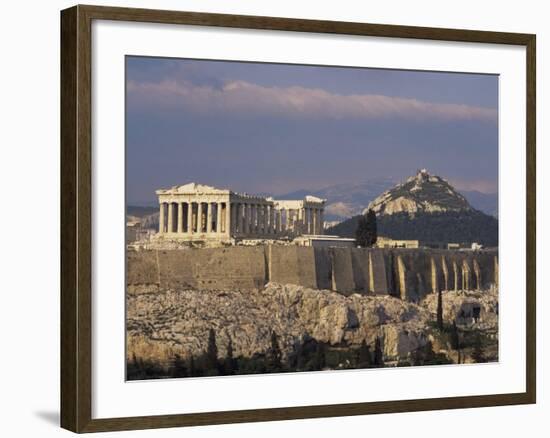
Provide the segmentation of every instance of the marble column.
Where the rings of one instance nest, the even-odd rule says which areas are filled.
[[[231,235],[231,207],[230,202],[226,202],[225,205],[226,205],[225,220],[226,221],[225,226],[225,233],[229,235]]]
[[[211,228],[210,232],[212,233],[216,233],[218,225],[217,224],[218,220],[217,219],[217,203],[215,202],[210,202],[209,204],[210,218],[210,228]],[[216,217],[214,214],[214,210],[216,210]]]
[[[324,234],[324,209],[320,209],[320,233],[318,234]]]
[[[188,206],[187,213],[187,233],[191,234],[193,231],[193,219],[192,215],[193,211],[193,206],[192,202],[188,202],[187,205]]]
[[[249,224],[250,217],[249,204],[244,204],[244,217],[243,224],[244,224],[243,228],[243,232],[246,234],[248,234],[250,229]]]
[[[165,222],[165,205],[162,201],[159,205],[159,233],[161,233],[161,234],[165,232],[164,226]]]
[[[206,204],[207,210],[207,233],[212,233],[212,209],[213,203],[209,202]]]
[[[168,205],[168,224],[167,231],[168,233],[172,233],[173,231],[173,204],[171,201]]]
[[[239,232],[242,234],[244,234],[245,227],[244,223],[245,219],[244,220],[245,210],[245,204],[241,203],[239,205]]]
[[[234,234],[238,233],[238,224],[239,226],[238,220],[239,204],[237,203],[233,203],[231,207],[232,217],[231,215],[232,227],[232,233]]]
[[[183,204],[180,202],[178,202],[177,219],[177,233],[179,234],[183,233]]]
[[[197,233],[201,233],[202,231],[202,202],[198,202],[197,205],[197,218],[196,225]]]
[[[231,220],[231,234],[235,234],[237,231],[237,218],[238,204],[234,203],[230,204]]]

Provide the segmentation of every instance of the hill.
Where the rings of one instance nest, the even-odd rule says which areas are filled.
[[[451,212],[421,213],[411,216],[406,213],[400,213],[389,215],[382,215],[377,218],[378,230],[378,235],[395,239],[428,241],[433,242],[477,242],[487,246],[498,246],[498,219],[476,210],[466,212]],[[327,234],[333,234],[345,237],[354,237],[360,215],[351,218],[327,230]]]
[[[394,178],[371,178],[360,183],[354,184],[338,184],[325,187],[319,190],[298,190],[285,194],[273,196],[278,199],[303,199],[304,196],[311,195],[327,200],[325,211],[325,219],[328,221],[341,221],[362,213],[373,200],[381,193],[386,191],[396,185],[398,180]],[[487,194],[475,191],[462,191],[461,194],[472,207],[485,213],[496,217],[498,213],[498,194]]]
[[[412,216],[418,213],[451,212],[463,211],[462,212],[472,211],[473,209],[464,196],[459,193],[444,179],[438,176],[431,175],[423,168],[414,176],[409,177],[404,183],[399,184],[383,193],[371,202],[363,212],[364,215],[368,209],[372,209],[377,215],[391,215],[397,213],[407,213]]]
[[[498,220],[494,217],[486,214],[473,208],[464,196],[456,191],[446,180],[438,176],[431,175],[424,169],[419,171],[404,182],[386,191],[373,200],[363,212],[364,215],[370,208],[377,213],[378,235],[396,239],[417,240],[436,242],[478,242],[488,246],[498,246]],[[327,230],[327,233],[339,235],[345,237],[354,237],[360,215],[357,215]]]

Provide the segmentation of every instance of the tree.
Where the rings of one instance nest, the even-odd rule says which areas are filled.
[[[299,371],[304,370],[306,367],[306,360],[304,348],[304,343],[300,342],[297,347],[295,355],[296,359],[296,370]]]
[[[372,365],[372,361],[371,357],[370,348],[366,343],[364,339],[362,342],[359,350],[358,367],[363,368],[367,368],[371,366]]]
[[[193,355],[191,355],[189,359],[188,370],[188,375],[191,377],[195,377],[197,372],[196,369]]]
[[[225,374],[227,375],[231,375],[235,373],[236,369],[236,362],[234,358],[233,357],[233,351],[232,340],[233,339],[229,338],[226,355],[225,361],[224,366],[225,364]]]
[[[179,354],[175,354],[173,359],[172,362],[172,377],[186,377],[187,375],[187,370],[185,366],[185,364],[183,360]]]
[[[356,230],[355,236],[357,245],[363,247],[372,247],[376,243],[377,239],[377,221],[375,212],[371,209],[369,209],[366,215],[363,215],[359,218]]]
[[[450,344],[452,349],[456,351],[457,351],[458,358],[457,363],[461,363],[461,347],[459,331],[455,321],[453,321],[452,327],[450,335]]]
[[[439,330],[443,330],[443,306],[442,291],[440,290],[438,291],[437,304],[437,326]]]
[[[367,220],[367,247],[373,247],[377,240],[377,220],[375,212],[370,208],[367,213],[366,222]]]
[[[383,367],[384,365],[382,346],[381,340],[380,337],[376,337],[375,343],[374,358],[374,365],[377,367]]]
[[[280,371],[282,368],[281,357],[282,359],[282,353],[278,342],[278,338],[275,332],[273,330],[271,337],[271,346],[268,352],[267,359],[267,367],[268,371],[273,372]]]
[[[206,368],[210,374],[216,374],[218,371],[218,360],[217,356],[218,352],[216,342],[216,337],[214,329],[210,329],[209,334],[207,350],[206,359]]]
[[[313,369],[316,370],[323,370],[324,367],[325,369],[326,363],[326,356],[325,345],[321,342],[317,343],[316,348],[314,359],[314,364]]]

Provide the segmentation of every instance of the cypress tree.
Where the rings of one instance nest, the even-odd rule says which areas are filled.
[[[461,348],[460,337],[458,329],[455,321],[453,321],[450,337],[450,341],[451,347],[453,350],[457,351],[458,355],[458,359],[457,362],[460,363],[461,361]]]
[[[209,332],[208,344],[206,358],[206,367],[210,374],[214,373],[214,374],[218,372],[218,359],[217,357],[218,351],[216,343],[216,337],[214,329],[210,329]]]
[[[187,370],[184,362],[179,354],[175,354],[173,359],[172,362],[172,377],[186,377],[187,375]]]
[[[278,342],[278,338],[275,332],[273,330],[271,337],[271,346],[268,352],[267,359],[267,370],[273,372],[282,370],[282,365],[281,361],[282,357],[282,353]]]
[[[357,245],[363,247],[372,247],[376,243],[377,239],[377,221],[375,212],[370,208],[366,215],[361,215],[359,218],[355,234],[356,242]]]
[[[358,366],[361,368],[366,368],[370,367],[372,363],[370,349],[368,345],[366,344],[365,340],[363,340],[360,347],[359,351]]]
[[[357,246],[363,247],[367,247],[368,238],[367,231],[367,221],[365,216],[361,215],[359,218],[357,226],[355,233],[355,237]]]
[[[306,366],[305,354],[304,347],[304,343],[300,342],[297,349],[296,354],[296,370],[299,371],[304,370]]]
[[[374,355],[374,365],[377,367],[383,367],[384,365],[383,354],[381,341],[380,337],[376,337]]]
[[[377,220],[375,212],[371,209],[369,209],[366,216],[366,224],[367,244],[366,246],[370,247],[374,246],[377,240]]]
[[[233,357],[233,351],[232,340],[230,337],[228,343],[227,347],[227,351],[225,361],[225,374],[227,375],[231,375],[235,373],[236,369],[236,362],[234,358]]]
[[[325,369],[326,363],[326,356],[325,345],[322,343],[317,343],[314,362],[314,370],[323,370],[324,367]]]
[[[188,369],[188,375],[191,377],[195,377],[196,375],[196,371],[194,359],[193,355],[191,355],[189,360]]]

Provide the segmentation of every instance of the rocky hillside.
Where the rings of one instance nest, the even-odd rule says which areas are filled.
[[[431,324],[435,319],[436,295],[431,295],[418,305],[388,296],[367,296],[355,294],[347,297],[331,291],[310,289],[299,286],[270,283],[261,291],[219,291],[167,290],[162,292],[127,296],[127,309],[128,359],[136,358],[166,363],[176,355],[184,359],[203,354],[207,349],[209,330],[215,329],[218,357],[225,358],[230,341],[234,357],[248,357],[265,354],[269,350],[272,331],[278,335],[283,359],[293,354],[298,346],[310,339],[340,348],[357,348],[364,342],[372,347],[380,337],[385,361],[395,361],[407,358],[430,341],[436,351],[445,350]],[[453,321],[468,329],[496,330],[498,297],[495,290],[480,292],[444,292],[444,317],[449,324]]]
[[[372,209],[377,213],[378,235],[395,239],[416,240],[427,242],[477,242],[487,246],[498,246],[498,221],[495,217],[474,209],[462,194],[458,193],[446,180],[438,176],[431,175],[425,170],[421,170],[416,175],[409,178],[404,182],[381,194],[368,205],[363,214]],[[360,218],[359,214],[328,229],[327,233],[353,238]]]
[[[473,210],[464,196],[459,193],[445,180],[439,176],[431,175],[423,168],[414,176],[410,177],[404,182],[383,193],[371,202],[363,212],[365,215],[368,209],[372,209],[378,215],[390,215],[398,213],[405,213],[412,215],[419,213],[464,212],[469,212]]]
[[[466,243],[477,242],[487,247],[498,247],[498,221],[495,217],[487,215],[477,210],[467,212],[454,212],[418,213],[412,216],[407,213],[398,213],[390,215],[382,215],[377,218],[378,235],[400,240],[419,240],[423,242],[443,242]],[[354,237],[361,216],[355,216],[326,230],[326,232],[344,237]]]

